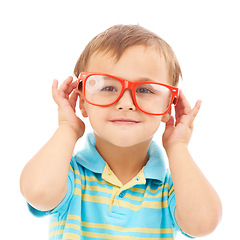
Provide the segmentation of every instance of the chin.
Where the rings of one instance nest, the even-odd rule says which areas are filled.
[[[150,141],[152,140],[152,136],[147,138],[139,139],[134,138],[136,137],[122,136],[124,137],[118,136],[113,138],[109,141],[109,142],[113,145],[117,147],[123,148],[127,148],[137,146]]]
[[[151,142],[152,138],[153,138],[153,134],[140,134],[135,132],[130,133],[125,131],[115,132],[113,131],[109,132],[105,131],[104,133],[102,132],[100,132],[94,131],[96,140],[97,139],[98,144],[106,144],[111,145],[117,147],[126,148],[135,146]]]

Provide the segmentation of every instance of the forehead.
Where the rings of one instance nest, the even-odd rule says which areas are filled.
[[[125,79],[132,81],[137,81],[140,79],[147,78],[157,82],[168,84],[170,83],[167,64],[166,63],[164,55],[160,51],[159,49],[153,46],[136,45],[128,48],[124,51],[122,55],[118,61],[109,53],[108,54],[100,52],[97,52],[92,55],[88,64],[87,69],[88,72],[100,72],[109,74]]]

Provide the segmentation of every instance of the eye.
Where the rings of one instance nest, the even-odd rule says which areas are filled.
[[[116,88],[115,88],[111,86],[109,86],[102,88],[101,92],[102,91],[109,91],[116,92],[117,91]]]
[[[142,88],[137,89],[136,92],[139,93],[154,93],[151,89],[145,88],[142,87]]]

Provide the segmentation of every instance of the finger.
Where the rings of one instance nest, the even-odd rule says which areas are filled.
[[[58,80],[54,79],[53,81],[52,88],[52,96],[55,102],[58,104],[58,94],[59,96],[58,87]]]
[[[61,95],[67,99],[69,98],[69,96],[73,91],[73,90],[77,89],[78,82],[76,81],[72,82],[73,78],[72,80],[71,77],[70,78],[65,80],[61,86],[60,88],[61,94]]]
[[[71,105],[74,110],[75,111],[77,99],[78,99],[78,94],[75,90],[71,95],[69,101]]]
[[[70,95],[68,94],[72,93],[73,90],[77,88],[77,83],[78,85],[77,81],[73,81],[75,82],[71,83],[66,91],[66,94]]]
[[[175,126],[175,125],[174,121],[175,123],[174,118],[172,115],[170,118],[166,123],[166,128],[171,128]]]
[[[176,113],[176,117],[178,116],[185,115],[189,114],[191,110],[191,107],[185,96],[182,91],[183,90],[180,90],[179,99],[177,105],[175,107]]]
[[[59,90],[65,93],[66,93],[67,90],[71,84],[73,80],[73,77],[71,76],[69,76],[61,85],[59,88]]]
[[[188,116],[189,116],[189,120],[188,123],[189,127],[193,127],[193,123],[199,111],[201,106],[201,102],[203,101],[199,100],[198,100],[195,105],[194,108],[193,108]]]
[[[56,79],[53,80],[52,89],[57,89],[58,87],[58,80]]]
[[[191,114],[193,121],[195,119],[200,109],[202,101],[200,100],[198,100],[195,105],[193,109],[191,111],[190,116]]]

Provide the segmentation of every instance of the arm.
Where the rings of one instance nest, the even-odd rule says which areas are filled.
[[[27,163],[22,172],[20,182],[21,192],[28,202],[34,207],[40,210],[45,211],[53,209],[61,202],[65,195],[68,187],[66,186],[70,162],[76,141],[83,135],[85,127],[84,124],[75,114],[76,101],[78,96],[76,92],[71,93],[76,87],[76,82],[72,83],[73,79],[70,77],[58,88],[58,82],[55,80],[52,87],[52,91],[53,97],[59,108],[59,126],[52,137],[32,159]]]
[[[175,110],[176,116],[176,124],[172,116],[166,124],[166,128],[163,137],[163,144],[169,159],[169,164],[172,176],[175,192],[176,204],[175,217],[180,227],[183,231],[191,236],[195,236],[195,237],[207,235],[214,230],[220,221],[222,213],[222,208],[220,199],[214,189],[205,177],[196,164],[189,153],[187,145],[190,140],[193,128],[193,122],[200,108],[201,101],[198,101],[192,110],[190,106],[183,94],[180,91],[180,98]]]

